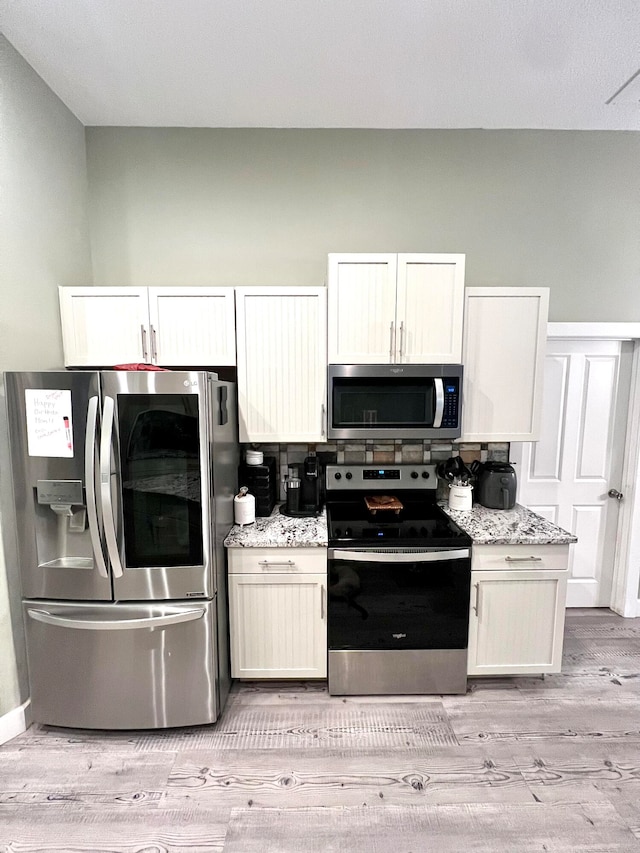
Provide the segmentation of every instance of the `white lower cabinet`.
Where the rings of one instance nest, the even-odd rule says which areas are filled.
[[[325,678],[327,673],[327,552],[325,548],[249,548],[228,550],[231,672],[233,678]]]
[[[514,675],[560,672],[561,666],[568,569],[569,545],[511,546],[473,545],[468,662],[468,675]]]

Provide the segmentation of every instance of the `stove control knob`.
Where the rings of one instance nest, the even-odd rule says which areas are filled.
[[[414,471],[412,471],[411,474],[411,478],[413,479],[417,479],[419,475],[418,476],[418,472]]]
[[[351,472],[347,472],[346,475],[345,474],[347,480],[351,480],[352,478],[352,474]]]
[[[425,479],[429,479],[430,475],[428,471],[423,471],[422,474],[422,478]]]
[[[342,474],[340,472],[336,472],[334,475],[334,476],[336,480],[340,480],[342,478]]]

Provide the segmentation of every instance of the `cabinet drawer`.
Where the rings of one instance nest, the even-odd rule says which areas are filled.
[[[555,570],[567,570],[568,564],[569,546],[565,544],[555,545],[534,545],[519,544],[515,545],[474,545],[472,549],[472,569],[477,570]]]
[[[230,574],[261,573],[290,573],[294,574],[307,573],[326,574],[327,568],[327,549],[322,547],[315,548],[258,548],[228,549],[228,565]]]

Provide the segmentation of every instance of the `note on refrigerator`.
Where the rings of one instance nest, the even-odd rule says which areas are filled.
[[[25,402],[27,429],[28,451],[29,456],[53,457],[65,457],[70,458],[74,457],[72,415],[70,390],[61,390],[25,389]]]

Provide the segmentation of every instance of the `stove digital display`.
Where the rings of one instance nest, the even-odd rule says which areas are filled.
[[[400,480],[400,473],[399,469],[379,469],[375,470],[371,469],[367,469],[363,471],[363,480]]]
[[[375,528],[368,528],[364,527],[361,532],[363,537],[368,539],[375,538],[400,538],[400,529],[391,527],[387,529]]]

